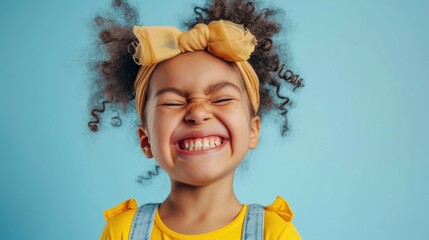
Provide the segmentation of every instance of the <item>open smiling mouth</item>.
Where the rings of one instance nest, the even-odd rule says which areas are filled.
[[[189,139],[185,139],[179,142],[178,142],[180,150],[190,151],[194,151],[211,149],[216,147],[222,145],[223,141],[224,140],[220,137],[215,136],[211,136],[209,137],[199,138]]]

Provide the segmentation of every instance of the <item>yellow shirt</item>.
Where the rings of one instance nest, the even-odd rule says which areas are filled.
[[[175,232],[167,227],[162,221],[157,211],[156,211],[151,238],[153,240],[201,240],[206,239],[241,240],[242,227],[247,209],[247,205],[243,205],[242,209],[236,218],[229,224],[219,229],[207,233],[195,235],[186,235]],[[264,224],[264,240],[299,240],[301,239],[297,231],[291,221],[293,214],[287,202],[279,196],[270,206],[265,207]],[[138,207],[137,203],[134,199],[130,199],[117,206],[104,212],[107,223],[101,235],[101,240],[128,240],[131,226],[133,219]]]

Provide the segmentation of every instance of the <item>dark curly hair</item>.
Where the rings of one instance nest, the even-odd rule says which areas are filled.
[[[250,0],[206,0],[204,7],[194,6],[194,17],[185,20],[183,24],[189,29],[198,23],[208,23],[214,20],[224,19],[243,25],[256,37],[258,43],[249,60],[260,80],[260,109],[258,115],[262,116],[272,111],[278,113],[282,120],[280,133],[284,137],[289,130],[287,118],[288,107],[293,102],[284,93],[283,87],[292,88],[292,92],[303,86],[303,80],[285,65],[289,61],[289,56],[284,50],[286,44],[281,33],[284,24],[280,18],[283,14],[282,10],[270,8],[257,9],[261,3]],[[138,24],[138,11],[125,0],[113,0],[113,14],[102,16],[96,16],[94,20],[96,29],[99,33],[95,57],[90,63],[90,67],[93,73],[93,92],[89,104],[92,120],[88,122],[88,126],[92,132],[97,132],[101,123],[101,114],[107,110],[115,112],[116,116],[112,117],[111,122],[112,126],[121,126],[120,112],[125,113],[135,110],[135,103],[134,82],[140,66],[135,63],[128,50],[130,43],[137,41],[132,31],[132,26]],[[158,167],[155,172],[148,172],[148,178],[158,173]],[[140,176],[140,180],[146,178]]]

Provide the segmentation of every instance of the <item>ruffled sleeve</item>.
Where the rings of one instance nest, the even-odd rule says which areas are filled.
[[[292,222],[293,217],[293,213],[288,203],[279,195],[274,202],[270,205],[265,207],[264,228],[264,239],[269,240],[302,240],[298,232]]]
[[[288,203],[280,196],[278,196],[274,202],[270,205],[264,208],[268,211],[274,212],[276,213],[282,218],[286,221],[290,222],[291,221],[293,217],[293,213]]]
[[[131,198],[108,210],[104,211],[104,217],[106,221],[110,220],[111,218],[124,212],[130,210],[134,210],[138,208],[138,206],[137,201],[133,198]]]
[[[102,240],[113,240],[128,239],[130,229],[134,215],[138,208],[138,205],[135,199],[132,198],[127,200],[112,208],[104,211],[104,217],[107,223],[104,228],[100,238]]]

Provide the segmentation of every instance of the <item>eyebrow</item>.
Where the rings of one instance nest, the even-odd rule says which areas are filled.
[[[204,93],[208,95],[227,87],[230,87],[241,93],[242,91],[239,87],[232,83],[227,81],[223,81],[209,86],[205,89]],[[154,96],[155,98],[162,94],[170,92],[178,95],[184,97],[188,96],[189,94],[185,91],[181,89],[173,87],[168,87],[158,90]]]
[[[222,82],[217,83],[209,86],[204,92],[207,94],[211,94],[222,89],[227,87],[231,87],[237,91],[241,93],[242,92],[240,88],[234,84],[230,82],[226,81],[222,81]]]
[[[159,91],[158,90],[154,96],[155,98],[162,94],[169,92],[172,93],[185,97],[187,96],[187,93],[183,90],[176,88],[172,87],[169,87],[161,89]]]

